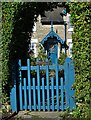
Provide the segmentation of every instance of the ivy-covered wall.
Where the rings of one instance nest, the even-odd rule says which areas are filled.
[[[91,2],[82,2],[80,3],[71,3],[69,4],[70,8],[71,19],[74,27],[73,37],[72,42],[73,40],[73,54],[72,52],[73,59],[75,66],[75,81],[74,85],[75,91],[76,100],[77,108],[75,112],[74,113],[75,117],[82,117],[86,118],[87,116],[91,117],[91,60],[90,62],[91,56]]]

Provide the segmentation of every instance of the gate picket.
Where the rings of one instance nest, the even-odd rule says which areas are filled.
[[[23,79],[24,83],[24,107],[26,111],[27,109],[27,89],[26,82],[26,78]]]
[[[56,104],[57,108],[55,109],[59,110],[59,91],[58,78],[58,65],[56,63]]]
[[[49,95],[49,67],[50,66],[46,65],[46,76],[47,88],[47,109],[49,112],[50,108],[50,103],[49,98],[50,100]],[[48,60],[45,61],[48,62]]]
[[[32,79],[33,83],[33,100],[34,106],[34,110],[36,110],[36,93],[35,82],[35,78]]]
[[[63,78],[60,78],[61,88],[61,106],[62,112],[64,109],[64,95],[63,82]]]
[[[43,111],[45,111],[45,91],[44,82],[44,78],[42,78],[42,101],[43,107]]]
[[[21,65],[21,61],[20,59],[18,65],[19,63],[19,93],[20,91],[19,95],[21,96],[19,96],[20,102],[19,100],[20,104],[20,110],[23,110],[23,103],[21,95],[22,97],[22,78]]]
[[[31,71],[30,66],[30,61],[31,60],[27,59],[27,67],[28,71],[27,69],[28,74],[27,72],[28,76],[28,94],[29,102],[29,106],[30,112],[32,110],[31,97],[31,80],[30,69]]]
[[[64,72],[65,78],[65,92],[66,104],[66,108],[69,107],[70,103],[69,105],[70,98],[69,100],[69,74],[68,76],[69,72],[69,68],[68,70],[69,64],[68,63],[68,59],[64,60],[66,61],[64,65],[65,67],[64,71],[65,73]]]
[[[38,110],[40,111],[41,108],[40,103],[40,67],[41,66],[37,65],[37,80],[38,90],[37,88],[38,94]],[[37,61],[38,63],[38,58]]]
[[[54,111],[54,78],[51,78],[51,94],[52,98],[51,96],[52,100],[52,111]]]

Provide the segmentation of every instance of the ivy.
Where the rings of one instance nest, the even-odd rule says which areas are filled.
[[[2,6],[1,8],[2,4],[1,2],[0,4],[0,12],[1,10],[0,15],[0,105],[2,103],[2,99],[1,101],[2,95],[2,62],[1,64],[2,60],[2,28],[1,30],[2,26],[2,21],[1,23],[2,17]]]
[[[10,73],[9,75],[9,54],[10,52],[9,45],[11,41],[13,29],[14,29],[14,22],[13,24],[14,19],[14,15],[15,7],[17,4],[11,3],[2,3],[2,34],[3,32],[2,37],[2,93],[6,95],[3,96],[7,96],[6,93],[8,93],[8,89],[6,88],[10,87],[8,85],[10,84],[9,77]]]
[[[71,20],[73,24],[74,28],[73,37],[72,35],[73,43],[73,57],[75,68],[75,84],[74,82],[75,93],[77,108],[74,113],[75,118],[76,117],[85,118],[91,117],[91,85],[91,65],[90,61],[91,57],[91,51],[90,47],[91,37],[90,31],[91,33],[91,2],[83,3],[84,2],[80,3],[71,3],[69,4],[70,8]]]

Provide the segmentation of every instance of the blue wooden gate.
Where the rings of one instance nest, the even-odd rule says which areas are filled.
[[[66,58],[64,65],[61,65],[61,66],[57,64],[53,65],[47,65],[48,61],[47,60],[45,65],[41,65],[37,64],[36,66],[32,66],[30,65],[30,61],[31,60],[27,59],[27,64],[28,65],[24,66],[20,63],[23,61],[19,60],[19,77],[18,82],[15,78],[14,81],[14,85],[11,90],[10,97],[11,109],[13,112],[16,111],[20,110],[41,111],[58,111],[62,110],[62,111],[69,107],[71,111],[75,107],[74,96],[74,91],[72,88],[72,86],[74,82],[74,67],[73,62],[70,58]],[[33,70],[36,74],[36,77],[31,76],[31,72],[33,72]],[[55,76],[50,76],[50,71],[54,71]],[[62,77],[61,75],[60,77],[59,73],[61,70],[63,73]],[[41,72],[41,71],[45,71],[45,77]],[[37,63],[39,62],[37,59]],[[19,82],[18,83],[18,84],[15,83]],[[18,93],[17,91],[18,88]]]

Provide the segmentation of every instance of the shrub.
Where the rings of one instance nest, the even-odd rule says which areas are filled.
[[[91,107],[91,75],[91,65],[90,61],[91,57],[91,52],[90,46],[91,36],[90,31],[91,33],[91,2],[82,3],[84,2],[80,3],[71,3],[69,4],[70,8],[71,20],[73,24],[74,28],[73,37],[72,35],[73,45],[73,57],[75,68],[75,81],[74,85],[75,91],[76,103],[81,104],[81,106],[77,106],[76,112],[75,115],[76,116],[87,118],[89,115],[89,110]]]

